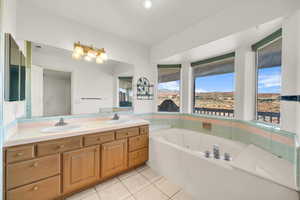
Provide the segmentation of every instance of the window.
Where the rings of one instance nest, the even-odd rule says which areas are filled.
[[[234,75],[235,77],[234,68],[234,53],[228,54],[205,60],[192,63],[193,70],[194,84],[194,107],[193,109],[194,113],[210,115],[233,117],[234,115]]]
[[[252,47],[256,52],[256,63],[257,79],[256,86],[257,90],[256,101],[256,120],[262,121],[270,123],[279,124],[280,122],[280,104],[281,82],[281,52],[282,48],[281,29],[273,34],[259,42],[258,45]]]
[[[132,77],[119,77],[119,107],[132,107],[132,99],[133,95],[132,90]]]
[[[163,112],[179,112],[180,110],[180,79],[181,65],[159,65],[158,68],[158,97],[157,99],[158,111]]]

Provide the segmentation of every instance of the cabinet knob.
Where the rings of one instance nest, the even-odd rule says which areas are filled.
[[[34,186],[33,189],[35,191],[37,191],[39,189],[38,186]]]
[[[38,165],[38,163],[36,162],[34,163],[33,163],[32,167],[37,167]]]
[[[23,152],[19,152],[15,155],[20,156],[24,155],[24,153]]]

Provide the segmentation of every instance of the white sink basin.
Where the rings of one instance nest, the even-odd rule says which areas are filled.
[[[66,125],[64,126],[56,126],[44,128],[41,131],[41,132],[46,133],[51,133],[60,132],[72,130],[78,128],[82,127],[79,125]]]
[[[127,119],[122,119],[120,120],[109,120],[104,123],[111,124],[118,124],[127,123],[133,120]]]

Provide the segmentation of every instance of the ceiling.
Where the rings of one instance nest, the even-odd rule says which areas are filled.
[[[143,6],[143,0],[56,0],[46,1],[36,0],[27,0],[27,2],[33,3],[33,7],[40,9],[45,9],[57,16],[61,16],[86,25],[96,28],[96,29],[117,35],[123,38],[150,46],[157,44],[171,36],[182,31],[187,28],[209,17],[216,15],[232,5],[239,0],[153,0],[153,6],[150,10],[146,10]]]

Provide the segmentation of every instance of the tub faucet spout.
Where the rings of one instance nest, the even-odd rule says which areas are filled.
[[[220,150],[218,145],[216,144],[214,145],[213,146],[213,154],[215,159],[220,159]]]

